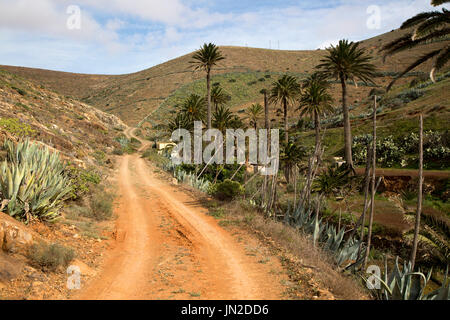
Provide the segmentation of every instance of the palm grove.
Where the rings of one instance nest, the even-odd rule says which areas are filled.
[[[348,86],[359,81],[372,85],[378,73],[371,57],[359,43],[341,40],[338,44],[327,49],[314,73],[302,81],[286,73],[261,92],[263,105],[255,101],[245,112],[245,117],[241,118],[227,107],[231,96],[217,83],[211,84],[212,72],[225,58],[219,48],[211,43],[203,45],[193,56],[191,62],[194,70],[204,71],[206,78],[206,92],[204,96],[192,94],[178,107],[178,112],[168,125],[169,132],[179,128],[193,130],[193,121],[202,121],[207,129],[215,128],[223,132],[228,128],[271,128],[270,106],[281,106],[283,118],[280,128],[282,145],[280,156],[281,167],[287,185],[294,187],[294,198],[289,200],[287,205],[279,202],[279,175],[259,177],[257,165],[251,175],[243,164],[228,165],[184,166],[176,170],[192,171],[193,179],[208,179],[208,192],[220,195],[220,199],[231,198],[242,195],[255,205],[269,218],[281,220],[312,235],[313,241],[332,253],[339,268],[352,271],[363,270],[368,262],[371,244],[375,198],[377,188],[376,159],[377,100],[383,97],[383,91],[373,95],[372,130],[367,146],[365,175],[361,179],[356,175],[352,148],[353,144],[348,97]],[[405,35],[385,45],[382,50],[386,58],[399,52],[434,42],[441,43],[439,47],[419,57],[387,86],[386,91],[391,89],[395,81],[426,61],[432,60],[431,80],[435,81],[436,74],[448,64],[449,55],[448,35],[450,19],[449,10],[421,13],[403,23],[401,29],[409,30]],[[410,299],[436,298],[439,293],[443,299],[449,297],[441,294],[443,289],[430,296],[411,292],[411,287],[403,286],[401,280],[410,281],[415,266],[421,224],[423,157],[423,115],[416,127],[421,139],[418,150],[420,178],[414,234],[408,263],[404,265],[403,272],[397,271],[397,284],[393,279],[383,282],[383,297]],[[341,166],[333,165],[325,169],[323,139],[326,134],[326,128],[321,128],[322,119],[337,111],[329,88],[334,80],[339,84],[341,96],[340,107],[343,118],[343,155],[346,163]],[[321,213],[325,196],[346,197],[354,184],[364,195],[364,209],[359,219],[346,227],[341,224],[341,215],[338,223],[325,222]],[[289,126],[293,111],[301,118],[309,117],[312,121],[315,139],[314,148],[309,150],[289,134],[297,128]],[[436,6],[449,1],[431,1]]]

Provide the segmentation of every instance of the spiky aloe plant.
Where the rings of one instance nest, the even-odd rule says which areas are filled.
[[[4,144],[3,148],[7,151],[7,158],[0,167],[0,199],[4,205],[1,207],[2,211],[19,220],[28,222],[33,217],[41,220],[50,221],[56,219],[59,215],[58,210],[66,196],[71,192],[70,179],[64,175],[64,164],[61,160],[58,153],[35,143],[30,143],[29,140],[16,144],[7,140]]]
[[[312,210],[300,204],[291,215],[289,208],[285,216],[285,222],[290,224],[295,227],[304,232],[312,235],[314,244],[319,243],[327,251],[331,252],[335,260],[336,264],[340,267],[345,268],[351,265],[355,265],[358,253],[359,241],[353,238],[352,237],[346,240],[344,239],[345,229],[337,231],[335,227],[325,222],[325,224],[317,213],[313,214]]]
[[[388,272],[387,261],[385,263],[385,270],[384,279],[378,278],[382,287],[379,292],[378,298],[385,300],[450,300],[450,289],[447,278],[448,278],[448,267],[441,287],[430,293],[426,294],[424,293],[432,274],[432,270],[429,271],[427,275],[419,271],[413,272],[411,262],[404,262],[402,270],[399,266],[399,260],[397,256],[394,268],[391,273]]]
[[[175,170],[174,172],[174,176],[177,180],[179,182],[185,183],[203,192],[207,192],[209,188],[211,183],[208,181],[204,179],[200,178],[199,180],[195,174],[184,172],[186,171],[180,170]]]

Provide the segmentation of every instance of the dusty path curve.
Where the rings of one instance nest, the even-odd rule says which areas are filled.
[[[76,299],[279,299],[283,289],[277,276],[269,272],[269,266],[259,263],[245,252],[244,246],[236,241],[232,236],[218,225],[215,219],[205,214],[206,210],[192,197],[178,188],[158,178],[146,162],[138,155],[126,155],[121,158],[117,175],[119,199],[120,204],[117,208],[116,239],[99,275],[82,290]],[[148,142],[142,141],[141,151],[148,147]],[[126,134],[133,137],[133,129],[126,129]]]

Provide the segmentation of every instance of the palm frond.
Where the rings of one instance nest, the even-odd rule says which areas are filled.
[[[387,86],[386,91],[389,91],[393,85],[398,79],[402,77],[407,73],[426,61],[430,60],[431,59],[440,53],[440,49],[431,52],[421,57],[404,70],[401,74],[391,81],[391,83]]]
[[[434,6],[438,6],[443,4],[446,3],[450,2],[450,0],[432,0],[431,3]]]
[[[445,28],[447,29],[437,30],[427,36],[420,38],[421,39],[412,40],[412,34],[400,38],[389,43],[382,48],[382,51],[386,51],[383,57],[384,61],[388,56],[390,56],[403,51],[408,50],[421,45],[430,44],[434,42],[438,42],[447,39],[450,31],[450,28]]]
[[[441,50],[440,54],[437,57],[433,65],[433,70],[434,68],[437,72],[438,71],[444,67],[448,62],[450,58],[450,46],[447,46],[445,49]]]
[[[434,11],[432,12],[422,12],[411,18],[402,23],[400,29],[405,29],[410,28],[422,23],[427,20],[434,17],[438,16],[442,13],[438,11]]]
[[[415,30],[413,36],[413,40],[422,38],[429,35],[433,32],[446,26],[446,24],[450,23],[450,15],[448,14],[439,14],[439,15],[429,19],[418,26]]]

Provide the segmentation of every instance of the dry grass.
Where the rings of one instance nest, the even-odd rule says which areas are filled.
[[[264,218],[261,214],[238,201],[222,203],[219,205],[226,213],[223,220],[228,222],[224,224],[230,224],[244,226],[258,235],[264,243],[269,244],[278,251],[278,253],[287,267],[292,270],[291,276],[298,277],[300,272],[302,279],[306,268],[312,270],[313,281],[317,282],[319,288],[325,288],[329,290],[336,299],[345,300],[352,300],[367,299],[367,295],[356,279],[351,276],[343,274],[336,269],[331,256],[319,248],[314,246],[309,236],[296,231],[294,228],[287,226],[280,222]]]
[[[56,271],[60,267],[66,267],[75,257],[75,253],[73,249],[64,246],[57,243],[48,244],[44,242],[40,242],[39,244],[36,244],[31,247],[28,254],[28,257],[32,265],[42,268],[44,270]]]

